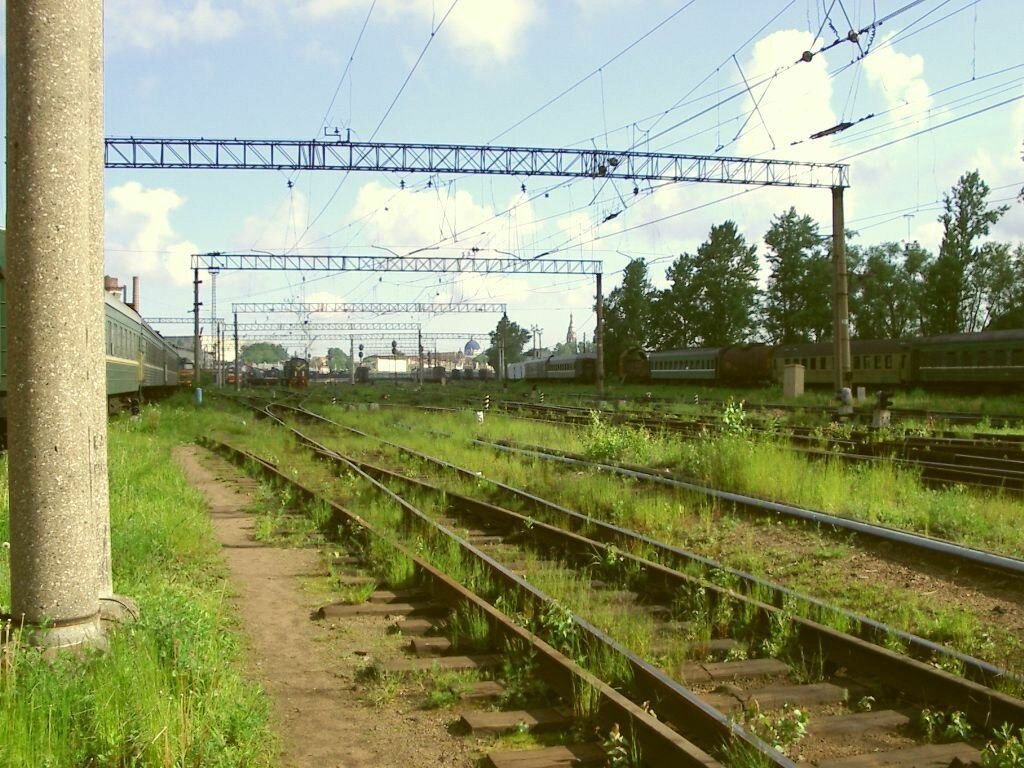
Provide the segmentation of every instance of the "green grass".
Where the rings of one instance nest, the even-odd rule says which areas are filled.
[[[243,649],[237,633],[237,619],[226,597],[227,587],[209,519],[198,494],[186,482],[169,454],[175,442],[194,433],[197,421],[181,398],[158,409],[147,407],[139,420],[124,418],[112,422],[109,435],[110,498],[115,592],[133,597],[141,607],[141,620],[112,635],[109,652],[44,660],[37,651],[14,642],[7,666],[0,667],[0,764],[7,766],[268,766],[274,764],[276,740],[268,730],[268,702],[257,686],[242,676]],[[9,568],[6,558],[0,556],[0,611],[10,606]],[[0,508],[0,540],[8,540],[8,512],[5,493]],[[0,474],[6,486],[5,459]]]
[[[317,409],[345,423],[448,460],[591,515],[686,548],[900,628],[939,641],[1012,670],[1024,668],[1024,648],[1019,638],[968,606],[952,605],[942,597],[896,586],[888,592],[869,582],[851,578],[847,561],[859,549],[845,538],[796,523],[777,522],[766,518],[743,518],[700,496],[629,482],[606,474],[484,450],[460,436],[439,439],[437,432],[494,439],[499,437],[583,452],[583,430],[533,423],[496,416],[477,426],[467,414],[427,414],[391,409],[386,414],[346,413],[342,408]],[[748,483],[760,478],[798,496],[797,502],[841,512],[856,508],[857,515],[889,524],[948,535],[959,532],[965,543],[1011,552],[1024,552],[1024,538],[1009,522],[1018,519],[1024,505],[1012,499],[954,491],[937,491],[921,487],[914,476],[884,466],[871,471],[834,462],[808,465],[768,442],[753,442],[733,436],[706,439],[693,447],[683,441],[648,435],[640,446],[649,459],[660,451],[699,454],[708,478],[733,475]],[[409,459],[373,440],[322,428],[315,434],[355,455],[373,455],[376,463],[404,467]],[[535,513],[510,501],[485,480],[458,480],[450,473],[425,468],[420,471],[451,490],[484,497],[527,514]]]

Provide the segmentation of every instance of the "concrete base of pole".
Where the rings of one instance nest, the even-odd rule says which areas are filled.
[[[111,595],[109,596],[100,596],[99,601],[101,618],[104,625],[120,625],[132,623],[140,618],[140,610],[138,605],[132,598],[121,595]]]
[[[38,627],[26,625],[22,628],[20,642],[42,649],[44,652],[73,651],[90,649],[99,650],[106,650],[108,642],[104,632],[100,616],[97,615],[85,621],[58,627]]]

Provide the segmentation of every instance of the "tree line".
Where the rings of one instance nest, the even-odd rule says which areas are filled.
[[[712,226],[708,237],[695,251],[680,254],[667,269],[668,288],[654,289],[645,259],[634,259],[625,267],[622,283],[610,293],[605,310],[605,345],[608,370],[614,370],[621,353],[633,346],[659,349],[724,346],[759,341],[780,344],[829,341],[832,337],[832,239],[821,235],[816,221],[792,208],[774,217],[764,238],[769,274],[764,288],[759,288],[757,246],[746,241],[732,220]],[[986,240],[988,233],[1010,207],[989,205],[990,188],[975,170],[963,174],[943,200],[943,236],[937,255],[915,242],[858,245],[855,232],[846,232],[851,333],[854,338],[890,338],[1024,327],[1024,245]]]

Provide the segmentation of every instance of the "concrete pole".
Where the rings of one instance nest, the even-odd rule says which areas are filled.
[[[234,314],[234,368],[236,384],[236,391],[240,390],[240,370],[239,347],[238,324],[238,315],[236,311]]]
[[[604,395],[605,384],[604,361],[604,325],[603,316],[604,312],[602,286],[602,273],[597,273],[596,278],[596,322],[595,335],[596,367],[596,382],[598,394]]]
[[[199,300],[199,288],[202,281],[199,280],[199,269],[195,267],[194,272],[194,356],[193,375],[193,387],[198,389],[201,385],[200,381],[201,365],[200,315],[199,315],[201,304]]]
[[[102,4],[100,0],[39,0],[7,4],[7,264],[9,353],[8,412],[12,615],[25,626],[27,642],[51,648],[70,648],[102,644],[99,562],[104,559],[100,520],[108,506],[106,482],[94,487],[94,479],[106,476],[106,402],[98,382],[105,381],[105,366],[95,369],[104,329],[99,301],[103,275],[97,211],[102,204],[102,172],[96,169],[102,96],[99,76],[102,66]],[[83,361],[82,376],[66,376],[69,360]]]
[[[123,622],[137,618],[140,609],[131,598],[114,594],[111,551],[107,451],[107,411],[105,405],[107,395],[105,334],[102,330],[91,338],[91,356],[84,373],[94,389],[93,397],[104,406],[90,409],[94,439],[89,443],[94,452],[90,462],[92,468],[91,495],[100,553],[98,560],[99,598],[102,619],[111,622]],[[103,275],[105,246],[104,229],[104,160],[103,65],[102,2],[81,5],[81,14],[89,14],[88,28],[100,30],[99,34],[90,35],[90,92],[96,96],[90,99],[92,110],[89,168],[91,174],[89,201],[91,205],[89,258],[93,275]],[[94,299],[87,308],[94,313],[89,322],[89,328],[105,329],[105,309],[101,279],[94,283]],[[132,305],[136,312],[141,312],[139,276],[133,276]]]
[[[218,322],[218,328],[219,332],[218,339],[218,386],[223,387],[225,384],[225,368],[226,340],[226,325],[222,322]]]
[[[216,313],[217,293],[217,277],[219,273],[219,268],[212,268],[207,271],[211,279],[211,314],[210,316],[212,344],[212,354],[213,374],[211,382],[211,386],[219,386],[220,382],[219,377],[220,373],[220,369],[218,357],[218,348],[220,336]]]
[[[417,379],[419,384],[422,384],[423,368],[423,354],[422,335],[421,330],[418,326],[417,330],[418,342],[418,375]]]
[[[851,386],[851,359],[849,329],[848,290],[846,257],[845,246],[845,233],[843,191],[843,187],[832,187],[833,216],[833,297],[834,329],[834,379],[837,392],[842,388]]]
[[[354,337],[350,336],[350,384],[355,385],[356,368],[355,351]]]

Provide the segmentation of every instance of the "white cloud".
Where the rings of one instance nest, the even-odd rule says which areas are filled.
[[[205,42],[221,40],[234,36],[242,28],[242,18],[236,10],[215,5],[214,0],[196,0],[188,6],[166,0],[107,0],[105,7],[105,21],[107,38],[111,47],[132,47],[150,49],[162,44],[185,42]]]
[[[910,55],[897,52],[893,46],[885,45],[892,38],[894,33],[890,33],[862,62],[862,67],[870,83],[882,89],[888,108],[897,109],[905,106],[912,107],[915,112],[927,110],[931,105],[930,88],[922,76],[924,69],[924,59],[920,54]]]
[[[508,239],[505,235],[507,228],[501,219],[493,220],[494,210],[476,203],[471,194],[463,190],[451,192],[447,186],[429,190],[396,189],[388,184],[372,181],[360,188],[348,218],[352,222],[359,222],[360,239],[386,245],[403,253],[451,238],[453,232],[460,233],[458,247],[464,249],[472,247],[509,249]],[[532,220],[532,212],[526,207],[518,212],[521,222],[515,231],[522,235],[525,224]]]
[[[185,204],[186,200],[171,188],[146,188],[134,180],[113,188],[108,192],[106,218],[107,270],[123,278],[130,274],[142,276],[144,283],[186,285],[191,279],[187,256],[200,250],[195,243],[179,237],[175,232],[171,223],[171,214]]]
[[[269,216],[255,214],[245,217],[242,227],[235,237],[236,247],[245,250],[279,251],[283,249],[301,248],[315,242],[321,246],[319,230],[308,225],[311,221],[308,197],[296,187],[290,193]]]
[[[818,54],[809,62],[800,64],[761,85],[754,87],[752,96],[748,94],[745,109],[753,109],[755,98],[760,100],[758,108],[736,146],[739,156],[758,156],[771,149],[772,143],[789,159],[818,160],[831,155],[831,142],[827,139],[805,141],[809,135],[834,125],[837,121],[831,105],[833,83],[828,73],[826,57]],[[754,45],[752,57],[746,64],[744,71],[748,78],[757,73],[772,73],[790,65],[811,45],[813,37],[806,31],[781,30],[761,39]],[[804,141],[796,146],[789,146],[794,141]]]
[[[540,15],[537,0],[460,0],[446,21],[440,39],[472,55],[479,64],[491,58],[505,60],[517,53],[526,29]],[[413,19],[437,26],[450,4],[427,0],[383,0],[377,4],[390,21]],[[363,14],[366,7],[365,0],[306,0],[301,7],[301,12],[315,19],[322,19],[351,12]]]

